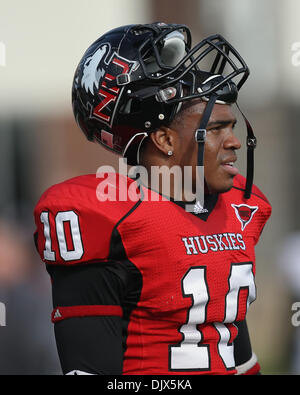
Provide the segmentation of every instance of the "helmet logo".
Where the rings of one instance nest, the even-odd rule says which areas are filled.
[[[83,73],[81,81],[81,86],[85,89],[87,93],[89,92],[94,94],[94,88],[98,89],[100,80],[103,76],[105,72],[103,68],[99,68],[99,65],[102,59],[107,52],[108,48],[108,45],[104,45],[97,50],[93,55],[87,58],[83,66]]]
[[[90,118],[96,119],[106,124],[110,128],[113,122],[116,107],[123,87],[118,87],[117,84],[116,77],[123,74],[130,74],[131,70],[135,63],[119,56],[116,51],[112,53],[110,45],[107,43],[102,45],[90,56],[86,60],[83,66],[83,69],[81,81],[81,86],[88,95],[93,94],[93,104],[90,103]]]
[[[111,119],[115,105],[111,105],[116,102],[120,92],[120,88],[116,87],[116,85],[110,84],[108,88],[107,83],[110,83],[115,80],[116,76],[122,74],[128,74],[130,69],[129,64],[119,58],[114,54],[108,68],[106,70],[110,71],[105,74],[98,93],[101,98],[101,102],[94,108],[93,115],[99,118],[109,124],[111,121]]]
[[[256,206],[249,206],[245,204],[238,205],[232,204],[230,205],[234,208],[235,212],[236,215],[241,224],[241,227],[242,231],[244,230],[246,226],[250,223],[253,217],[253,216],[258,209],[258,207]]]

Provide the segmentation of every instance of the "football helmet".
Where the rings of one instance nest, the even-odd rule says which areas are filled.
[[[208,102],[199,127],[195,132],[195,139],[199,146],[198,153],[198,165],[202,166],[207,121],[208,122],[214,103],[234,103],[237,99],[238,92],[248,77],[249,70],[245,62],[231,44],[220,35],[213,35],[192,46],[191,32],[187,26],[178,24],[159,23],[139,24],[123,26],[112,30],[103,35],[88,48],[80,61],[75,73],[72,90],[72,103],[76,121],[89,140],[99,142],[105,147],[127,158],[128,164],[133,165],[138,164],[139,149],[144,138],[164,124],[168,126],[180,110],[183,102],[197,98],[201,98]],[[255,139],[250,126],[248,137]],[[248,144],[249,151],[255,146]]]

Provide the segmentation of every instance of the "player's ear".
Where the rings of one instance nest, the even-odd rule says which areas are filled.
[[[159,150],[165,155],[167,155],[174,151],[175,147],[176,136],[176,132],[168,127],[162,126],[157,131],[153,132],[149,136],[152,142],[156,147]]]

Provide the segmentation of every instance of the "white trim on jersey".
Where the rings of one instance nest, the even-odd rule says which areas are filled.
[[[253,352],[251,359],[246,362],[236,367],[237,372],[236,375],[240,375],[244,374],[252,368],[253,368],[258,361],[257,356]]]

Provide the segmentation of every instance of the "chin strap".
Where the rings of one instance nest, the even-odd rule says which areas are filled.
[[[247,171],[245,192],[244,195],[245,199],[249,199],[251,195],[254,173],[254,150],[257,144],[257,140],[253,132],[253,130],[249,122],[240,108],[236,102],[237,107],[241,113],[244,119],[247,129]],[[217,95],[211,95],[204,111],[199,127],[195,132],[195,140],[198,144],[198,166],[204,166],[204,151],[206,135],[206,127],[216,101],[218,97]]]
[[[247,138],[246,142],[247,146],[247,169],[246,186],[244,195],[245,199],[249,199],[251,195],[252,188],[254,175],[254,149],[256,148],[257,144],[257,140],[255,136],[252,128],[249,122],[244,114],[241,110],[237,103],[236,104],[236,105],[243,117],[246,124],[247,130]]]
[[[195,140],[198,144],[198,148],[197,163],[198,169],[204,166],[204,152],[206,136],[206,128],[211,114],[215,103],[217,99],[217,95],[211,95],[208,101],[202,116],[199,127],[195,132]],[[204,189],[202,197],[196,195],[196,203],[194,206],[194,212],[197,213],[208,212],[204,207],[205,203],[204,198]],[[204,171],[202,174],[201,176],[204,177]],[[204,188],[204,183],[203,186]]]
[[[208,101],[203,114],[199,127],[195,132],[195,140],[198,144],[198,162],[197,164],[199,167],[204,165],[204,150],[206,135],[206,127],[208,123],[211,114],[214,106],[217,99],[217,95],[211,95]]]

